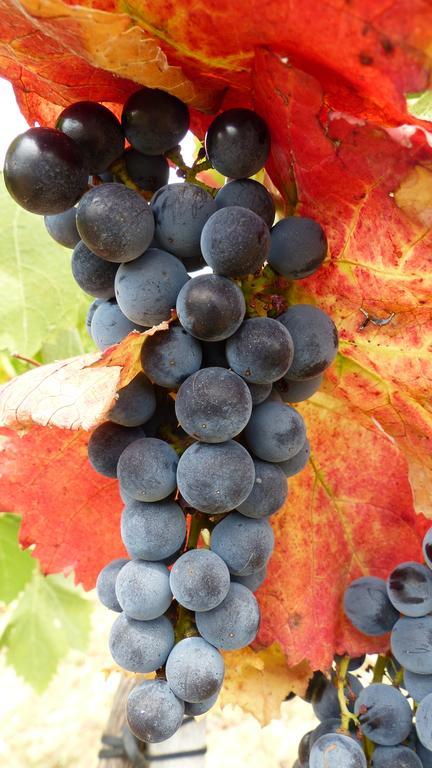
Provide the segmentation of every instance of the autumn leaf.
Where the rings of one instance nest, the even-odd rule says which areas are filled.
[[[35,544],[34,552],[44,573],[74,572],[76,579],[87,589],[94,587],[97,575],[103,566],[112,559],[125,556],[119,530],[122,505],[116,480],[103,478],[92,469],[87,458],[88,432],[35,426],[21,437],[15,431],[4,429],[0,431],[1,474],[0,479],[0,509],[23,514],[19,543],[25,548]]]
[[[385,132],[371,125],[353,124],[325,110],[323,92],[319,83],[308,75],[285,66],[272,54],[262,53],[255,77],[255,100],[260,112],[267,114],[273,128],[273,178],[289,199],[294,182],[298,213],[311,216],[323,224],[329,240],[329,258],[315,275],[292,284],[291,301],[316,304],[331,315],[338,328],[340,339],[339,356],[329,375],[333,383],[333,393],[373,417],[395,440],[407,458],[418,510],[432,517],[431,498],[426,489],[432,481],[432,411],[430,404],[432,373],[432,232],[423,205],[430,195],[430,174],[431,150],[422,137],[413,138],[409,146],[398,143]],[[365,325],[365,311],[374,321]],[[384,325],[373,324],[387,319],[391,321]]]
[[[131,90],[131,81],[168,90],[199,109],[214,110],[227,88],[237,91],[237,98],[250,92],[256,51],[271,49],[282,59],[321,80],[330,108],[385,125],[416,121],[406,110],[405,93],[423,91],[428,85],[431,68],[430,52],[431,8],[425,0],[405,0],[382,7],[359,0],[353,4],[324,4],[317,10],[315,0],[304,0],[300,9],[291,3],[269,0],[263,10],[262,3],[205,2],[201,0],[176,3],[175,13],[170,2],[133,0],[68,3],[61,0],[0,0],[0,71],[13,82],[21,108],[29,120],[45,123],[53,118],[65,104],[85,97],[107,102],[122,103]]]
[[[284,652],[276,642],[267,648],[256,651],[249,647],[224,653],[225,671],[224,683],[218,703],[222,707],[230,704],[240,706],[245,711],[253,715],[264,725],[280,717],[280,703],[292,692],[301,696],[305,694],[308,682],[311,676],[311,669],[307,662],[302,662],[298,665],[288,668]]]

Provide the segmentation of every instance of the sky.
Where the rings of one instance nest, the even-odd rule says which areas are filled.
[[[12,140],[19,134],[25,131],[29,127],[20,112],[11,85],[7,80],[0,78],[0,113],[2,116],[2,129],[0,133],[0,169],[3,169],[5,154]],[[194,144],[192,134],[188,133],[185,139],[182,143],[182,151],[186,162],[191,163]],[[181,180],[171,170],[170,178],[170,182],[178,182]]]
[[[8,147],[12,140],[19,134],[26,130],[28,126],[20,112],[16,102],[12,87],[7,80],[0,78],[0,113],[2,116],[2,129],[0,133],[0,169],[2,169],[4,164],[4,158]]]

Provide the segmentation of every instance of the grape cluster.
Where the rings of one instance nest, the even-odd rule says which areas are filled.
[[[395,567],[386,580],[372,576],[360,577],[352,582],[345,591],[343,603],[344,612],[356,629],[369,636],[376,637],[391,632],[391,649],[385,657],[378,657],[370,684],[364,687],[351,672],[364,664],[365,657],[354,659],[335,657],[335,668],[329,678],[320,673],[314,676],[308,692],[315,714],[321,721],[320,725],[301,739],[296,768],[359,768],[368,764],[375,768],[432,768],[432,527],[427,533],[423,542],[424,563],[404,562]],[[389,685],[380,681],[385,676]],[[366,755],[372,756],[367,764]]]
[[[247,647],[256,637],[260,618],[255,592],[264,579],[275,541],[269,519],[284,503],[288,495],[287,478],[302,470],[311,454],[303,418],[291,404],[309,398],[320,386],[323,373],[337,355],[338,337],[333,321],[320,309],[304,304],[290,305],[272,289],[256,313],[252,285],[270,274],[278,285],[313,274],[325,258],[328,246],[321,226],[309,218],[290,216],[273,225],[276,209],[267,188],[250,177],[262,168],[268,156],[271,137],[261,116],[247,109],[225,110],[210,124],[202,150],[182,183],[168,184],[168,159],[179,158],[179,143],[189,127],[189,109],[176,98],[160,91],[144,88],[133,94],[124,105],[121,122],[105,107],[91,102],[73,104],[61,113],[55,129],[32,128],[13,142],[6,156],[5,179],[10,193],[24,208],[45,215],[46,228],[55,239],[72,250],[72,271],[77,283],[94,298],[87,317],[88,330],[99,348],[105,349],[130,334],[169,320],[169,329],[144,337],[141,354],[142,372],[121,389],[107,421],[94,430],[87,445],[90,464],[102,475],[117,479],[122,500],[121,535],[129,558],[111,561],[98,576],[97,591],[102,604],[119,613],[109,637],[112,656],[121,667],[133,673],[156,673],[156,678],[142,682],[129,696],[127,714],[131,731],[143,741],[162,741],[178,730],[184,716],[204,713],[214,704],[224,679],[222,652]],[[198,172],[211,166],[231,179],[219,190],[212,190],[195,178]],[[203,265],[212,271],[191,277]]]

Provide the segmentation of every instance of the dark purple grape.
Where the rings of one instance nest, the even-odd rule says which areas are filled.
[[[47,231],[54,240],[65,247],[70,248],[74,248],[81,239],[76,226],[76,208],[72,207],[59,214],[45,216],[44,220]]]
[[[270,151],[270,137],[268,128],[264,120],[252,110],[238,108],[227,110],[216,117],[210,125],[206,135],[205,142],[206,154],[215,169],[224,175],[233,179],[245,178],[254,175],[265,165]]]
[[[189,112],[187,106],[176,97],[162,90],[144,87],[132,94],[125,103],[122,114],[122,125],[126,136],[133,148],[147,155],[160,155],[173,148],[183,139],[189,129]]]
[[[60,131],[48,128],[36,127],[29,130],[15,138],[7,150],[4,166],[4,179],[7,190],[17,203],[27,210],[37,214],[52,215],[63,212],[75,205],[88,186],[88,170],[85,166],[84,159],[77,145],[67,136]]]
[[[255,213],[263,219],[269,228],[272,226],[275,214],[275,206],[272,197],[263,184],[248,178],[234,180],[224,185],[218,192],[215,198],[216,206],[220,208],[236,205],[247,208]]]
[[[123,157],[128,175],[141,189],[152,192],[156,191],[168,183],[169,175],[169,165],[166,159],[161,155],[145,155],[130,146],[124,153]]]
[[[89,172],[93,174],[98,174],[104,172],[112,162],[122,154],[124,146],[124,136],[119,121],[111,111],[101,104],[91,101],[81,101],[70,105],[60,114],[55,127],[71,138],[79,147],[82,153]]]

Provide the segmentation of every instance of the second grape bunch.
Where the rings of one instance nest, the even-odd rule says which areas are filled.
[[[291,216],[274,223],[275,207],[266,188],[250,177],[263,168],[270,150],[270,135],[265,120],[249,109],[223,111],[210,125],[205,140],[206,161],[196,160],[195,169],[211,166],[231,179],[215,194],[195,178],[192,168],[185,183],[168,184],[168,158],[175,158],[189,124],[188,108],[176,98],[160,91],[141,88],[124,105],[121,123],[104,106],[87,101],[69,106],[60,116],[55,129],[33,128],[12,143],[5,162],[5,183],[20,205],[45,216],[46,228],[56,240],[73,249],[72,272],[80,287],[95,298],[87,318],[88,331],[101,350],[119,342],[133,330],[143,331],[168,319],[169,329],[144,338],[141,355],[142,371],[120,391],[108,419],[91,434],[88,450],[90,463],[100,474],[117,479],[124,505],[120,531],[129,558],[111,561],[100,573],[96,589],[103,604],[119,613],[111,632],[110,647],[114,660],[127,671],[142,674],[156,672],[155,679],[142,681],[129,696],[127,707],[129,727],[143,741],[165,741],[180,727],[183,716],[203,714],[214,704],[224,680],[224,662],[221,653],[250,645],[257,635],[261,613],[254,593],[263,583],[275,540],[269,518],[283,506],[288,494],[287,478],[305,468],[310,452],[304,421],[293,405],[311,396],[320,386],[323,373],[337,355],[338,337],[333,321],[319,308],[303,304],[289,306],[280,286],[311,275],[324,261],[328,244],[320,224],[306,217]],[[250,285],[271,281],[258,303]],[[210,267],[211,273],[195,275],[200,267]]]

